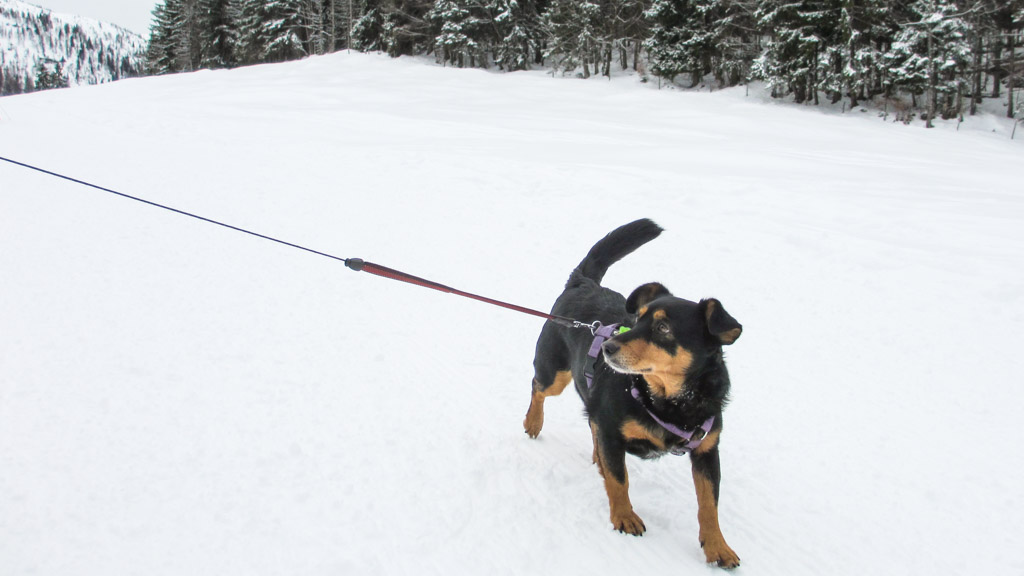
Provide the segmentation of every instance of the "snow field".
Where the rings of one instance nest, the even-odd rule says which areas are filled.
[[[746,331],[727,353],[734,386],[723,439],[722,531],[750,574],[966,574],[994,561],[999,572],[1019,574],[1024,459],[1018,451],[1022,314],[1020,146],[980,130],[932,131],[763,103],[736,90],[710,94],[647,90],[627,78],[587,82],[553,79],[540,72],[507,74],[436,68],[415,60],[341,54],[286,64],[129,81],[2,99],[0,154],[344,257],[359,257],[491,297],[546,310],[590,245],[617,225],[647,215],[667,231],[609,271],[604,284],[622,292],[656,279],[684,298],[718,297]],[[628,462],[632,501],[649,528],[642,539],[613,533],[578,398],[569,392],[546,403],[545,429],[536,442],[522,434],[539,319],[350,271],[341,264],[3,164],[0,174],[0,495],[0,563],[12,574],[389,574],[462,572],[568,574],[658,571],[705,573],[687,459]]]

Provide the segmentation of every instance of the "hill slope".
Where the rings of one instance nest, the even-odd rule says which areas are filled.
[[[63,72],[71,85],[103,83],[143,74],[146,41],[142,37],[116,25],[81,17],[61,14],[17,0],[0,0],[0,96],[34,91],[38,65],[47,60],[62,62]]]
[[[542,73],[491,74],[360,54],[340,54],[287,64],[146,79],[3,99],[0,154],[343,256],[364,258],[479,293],[537,308],[549,307],[569,272],[597,239],[622,222],[649,215],[667,232],[608,271],[604,284],[623,293],[655,279],[685,298],[717,296],[746,329],[727,355],[735,386],[723,436],[722,527],[744,564],[737,573],[774,575],[965,574],[989,564],[1007,575],[1024,572],[1016,547],[1024,533],[1024,453],[1018,448],[1024,318],[1024,200],[1017,191],[1020,145],[979,132],[934,131],[749,102],[740,91],[703,94],[647,90],[627,80],[591,83],[551,79]],[[338,263],[0,163],[0,490],[0,563],[9,574],[708,574],[697,540],[696,502],[686,457],[628,462],[633,503],[649,529],[642,539],[612,532],[603,487],[591,462],[590,434],[571,391],[549,401],[544,433],[535,441],[523,435],[538,319],[350,271]]]

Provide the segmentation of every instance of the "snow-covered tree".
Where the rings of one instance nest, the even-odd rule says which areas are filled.
[[[832,102],[837,102],[844,96],[849,96],[851,107],[857,105],[860,99],[869,97],[880,89],[880,68],[882,64],[882,55],[878,46],[885,41],[891,29],[884,24],[888,13],[882,0],[839,0],[827,6],[831,32],[822,46],[818,56],[817,69],[819,73],[817,88],[829,94]]]
[[[242,0],[239,23],[239,45],[244,61],[252,63],[259,62],[277,62],[290,60],[302,57],[308,54],[305,43],[308,32],[303,16],[302,0]]]
[[[67,77],[63,70],[63,62],[53,59],[45,59],[37,65],[35,81],[33,86],[34,90],[45,90],[59,88],[65,88],[69,86],[69,82]]]
[[[361,0],[358,12],[359,16],[353,19],[351,34],[353,48],[366,52],[377,51],[385,51],[387,43],[385,37],[385,31],[388,27],[387,22],[387,14],[381,0]]]
[[[968,40],[970,33],[969,25],[958,13],[957,7],[947,0],[917,0],[908,6],[916,21],[905,23],[897,34],[891,47],[883,57],[889,72],[886,82],[889,89],[909,92],[915,98],[923,94],[928,97],[928,125],[938,112],[948,118],[961,112],[963,104],[963,96],[968,94],[967,73],[971,60],[971,50]]]
[[[238,24],[240,17],[240,11],[239,0],[200,0],[200,22],[202,46],[202,54],[201,67],[206,68],[219,68],[232,67],[237,64]]]
[[[393,57],[427,53],[433,45],[433,37],[431,33],[431,25],[426,15],[433,8],[434,0],[387,0],[385,7],[385,17],[384,36],[387,53]]]
[[[601,9],[599,5],[586,0],[553,0],[542,19],[548,36],[548,46],[544,53],[553,60],[553,66],[564,73],[582,68],[582,78],[590,78],[592,69],[597,72],[603,49],[607,39],[602,35]]]
[[[308,33],[303,15],[303,3],[299,0],[271,0],[264,3],[261,37],[263,49],[263,61],[267,62],[284,61],[299,58],[308,54],[305,43]]]
[[[753,56],[753,16],[751,8],[738,0],[655,0],[646,13],[651,25],[651,33],[645,44],[650,60],[651,70],[654,74],[671,80],[680,73],[690,73],[691,85],[697,85],[706,75],[713,74],[720,84],[733,85],[746,78]]]
[[[1011,4],[1012,16],[1010,20],[1010,32],[1008,36],[1010,58],[1008,81],[1008,95],[1007,118],[1021,118],[1024,113],[1024,98],[1016,97],[1016,91],[1020,86],[1024,77],[1024,55],[1018,53],[1018,49],[1021,48],[1021,33],[1024,28],[1024,0],[1012,0]]]
[[[752,71],[753,75],[764,80],[774,96],[780,97],[792,93],[797,103],[813,99],[817,104],[817,87],[821,54],[827,46],[834,27],[834,19],[828,6],[829,0],[802,0],[794,3],[783,0],[761,0],[756,15],[759,27],[772,33],[763,52],[755,61]]]
[[[471,64],[479,48],[478,43],[470,36],[473,32],[472,28],[477,24],[466,5],[465,0],[436,0],[431,11],[427,13],[427,19],[432,22],[437,30],[434,42],[434,51],[438,63],[444,64],[449,62],[461,67]]]
[[[174,22],[177,18],[176,12],[177,6],[172,0],[168,11],[168,1],[156,5],[152,11],[153,19],[150,30],[150,39],[147,54],[147,68],[151,74],[167,74],[177,71],[177,45],[174,40],[175,32]]]
[[[646,14],[651,23],[651,34],[644,44],[648,54],[650,70],[655,75],[672,82],[678,75],[689,72],[691,76],[691,84],[696,85],[705,72],[700,59],[699,52],[701,45],[699,38],[694,38],[700,34],[694,27],[699,24],[692,0],[655,0]]]
[[[713,14],[715,43],[716,49],[711,71],[721,85],[732,86],[749,79],[751,67],[760,50],[759,41],[762,34],[757,31],[754,18],[756,7],[754,0],[718,0],[714,3],[716,8]]]
[[[539,49],[539,21],[534,2],[530,0],[489,0],[489,12],[496,15],[492,19],[494,32],[493,51],[495,63],[502,69],[508,71],[524,70],[529,68]]]
[[[331,40],[327,50],[331,52],[338,50],[353,48],[353,26],[361,14],[359,7],[361,3],[359,0],[327,0],[330,4],[330,26],[332,31]]]

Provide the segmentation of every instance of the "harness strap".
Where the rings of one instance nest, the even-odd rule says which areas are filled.
[[[592,388],[596,362],[597,358],[600,356],[602,344],[614,335],[620,324],[614,324],[606,326],[600,324],[600,322],[595,322],[592,329],[594,338],[588,352],[590,358],[584,370],[588,391]]]
[[[631,387],[631,394],[633,398],[640,402],[648,413],[658,424],[671,433],[687,441],[683,444],[672,447],[669,451],[676,455],[682,455],[699,447],[705,437],[710,433],[715,421],[715,417],[711,416],[699,427],[691,431],[686,431],[670,423],[664,421],[655,414],[643,403],[639,389],[635,385]]]
[[[686,440],[683,444],[674,446],[668,450],[675,455],[685,454],[699,447],[704,438],[709,434],[715,422],[715,417],[711,416],[699,427],[691,431],[686,431],[661,419],[648,408],[641,398],[641,392],[634,384],[631,388],[631,396],[642,405],[651,418],[667,431]],[[620,324],[614,324],[605,326],[596,321],[592,327],[594,338],[588,351],[589,360],[584,370],[588,391],[592,388],[596,362],[601,353],[602,344],[614,335]]]

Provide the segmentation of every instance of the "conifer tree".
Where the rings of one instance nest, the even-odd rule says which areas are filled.
[[[1011,0],[1009,8],[1011,15],[1009,22],[1009,33],[1007,37],[1009,46],[1008,85],[1007,110],[1006,114],[1008,118],[1020,117],[1024,112],[1024,98],[1019,98],[1016,94],[1017,89],[1021,86],[1024,75],[1024,56],[1018,54],[1018,50],[1021,46],[1021,32],[1024,28],[1024,0]]]
[[[759,26],[764,30],[771,30],[771,36],[761,56],[755,61],[752,74],[764,80],[774,96],[793,94],[796,102],[801,103],[810,99],[818,103],[818,84],[821,74],[820,66],[827,51],[834,44],[837,19],[836,0],[802,0],[795,2],[784,0],[762,0],[756,14]]]
[[[262,14],[262,2],[255,0],[240,0],[239,15],[237,23],[238,31],[238,41],[236,47],[236,56],[240,63],[251,64],[260,62],[263,53],[262,38],[260,33]]]
[[[590,78],[592,66],[596,72],[604,39],[601,33],[602,29],[600,20],[601,10],[597,4],[586,0],[553,0],[543,18],[544,25],[548,38],[548,46],[544,53],[553,59],[553,66],[564,73],[582,67],[582,78]]]
[[[387,53],[393,57],[427,53],[431,47],[434,39],[431,33],[431,25],[426,16],[433,6],[433,0],[386,0],[383,36]]]
[[[176,65],[177,59],[177,46],[174,39],[175,4],[171,1],[171,12],[168,12],[167,2],[160,3],[155,6],[153,12],[153,19],[150,30],[150,39],[147,51],[147,69],[152,74],[167,74],[177,71]]]
[[[858,105],[859,99],[869,97],[876,84],[882,55],[877,46],[879,37],[889,33],[884,24],[886,11],[881,0],[839,0],[828,4],[828,10],[831,33],[823,44],[819,55],[817,88],[829,94],[832,102],[836,103],[844,96],[849,96],[851,107]]]
[[[307,55],[306,40],[308,32],[303,16],[301,0],[242,0],[238,32],[241,60],[248,63],[267,62],[278,62],[296,59]]]
[[[206,68],[229,68],[237,65],[238,25],[240,17],[240,9],[238,0],[200,0],[200,14],[202,46],[202,54],[201,67]]]
[[[714,0],[709,11],[714,47],[711,70],[720,85],[733,86],[748,79],[753,61],[760,49],[759,41],[762,33],[756,29],[754,17],[756,6],[754,0]]]
[[[385,37],[385,32],[389,27],[385,10],[382,0],[361,0],[357,17],[353,20],[351,33],[352,41],[352,47],[363,52],[378,51],[386,51],[387,43]]]
[[[655,0],[646,13],[651,25],[651,34],[644,44],[648,54],[650,69],[654,75],[671,82],[679,75],[694,70],[691,53],[686,44],[692,34],[688,27],[693,16],[689,0]],[[692,83],[696,85],[696,74]]]
[[[63,64],[61,61],[48,58],[40,62],[36,68],[36,75],[33,89],[37,91],[68,87],[69,83],[68,79],[63,70]]]
[[[946,0],[918,0],[908,6],[916,21],[905,23],[897,34],[891,48],[883,57],[890,72],[887,82],[890,89],[906,91],[916,97],[923,94],[927,96],[928,106],[927,118],[929,127],[937,112],[949,118],[962,110],[963,97],[968,91],[966,75],[971,59],[968,41],[969,30],[968,25],[957,13],[957,8]]]
[[[691,86],[695,86],[708,74],[714,71],[720,80],[724,80],[727,73],[730,78],[736,75],[731,71],[736,67],[730,62],[727,66],[723,61],[730,31],[726,25],[727,5],[724,0],[655,0],[647,14],[651,24],[651,35],[645,43],[650,58],[651,70],[654,74],[672,81],[678,75],[685,72],[690,74]]]
[[[478,48],[476,41],[470,36],[474,22],[463,0],[436,0],[431,11],[427,13],[427,19],[431,21],[437,30],[435,34],[434,47],[435,55],[439,63],[444,64],[450,62],[460,67],[465,66],[467,62],[472,60]]]
[[[327,26],[331,32],[329,36],[327,51],[332,52],[343,49],[353,49],[352,35],[353,27],[360,15],[359,6],[362,3],[357,0],[324,0],[328,5],[325,11],[328,15]]]
[[[151,73],[160,74],[194,70],[201,67],[203,42],[201,31],[201,10],[198,0],[166,0],[154,8],[150,42],[147,53],[147,66]]]
[[[494,61],[504,71],[527,70],[533,57],[540,49],[538,35],[539,23],[535,4],[530,0],[490,0],[489,8],[492,14],[497,14],[493,18],[494,36]]]
[[[199,4],[200,0],[167,0],[168,12],[173,14],[174,18],[172,22],[173,31],[172,38],[176,45],[175,53],[176,57],[175,67],[176,71],[191,71],[201,68],[203,41],[201,31],[201,10]]]
[[[303,16],[301,0],[270,0],[265,2],[262,11],[261,25],[259,29],[260,43],[263,49],[261,60],[265,62],[278,62],[296,59],[310,54],[305,44],[309,34]]]

